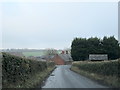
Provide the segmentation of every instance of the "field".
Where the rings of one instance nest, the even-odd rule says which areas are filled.
[[[45,51],[30,51],[26,52],[22,52],[24,56],[28,57],[29,56],[40,56],[45,55]]]
[[[45,55],[46,51],[47,50],[41,50],[37,51],[36,49],[36,51],[34,50],[32,51],[23,51],[22,54],[27,57],[32,56],[40,56]],[[60,53],[63,51],[59,50],[56,52]]]
[[[97,81],[110,86],[111,87],[120,87],[120,81],[119,74],[120,74],[119,70],[120,62],[120,58],[119,60],[103,61],[99,62],[83,61],[73,62],[71,69],[72,70],[82,75],[90,78],[94,80],[98,80]]]

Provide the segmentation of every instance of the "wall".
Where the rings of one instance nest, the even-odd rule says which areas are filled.
[[[54,61],[56,65],[64,65],[65,64],[64,60],[57,55],[53,58],[53,62]]]

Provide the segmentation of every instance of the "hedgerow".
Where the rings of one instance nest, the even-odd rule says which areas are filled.
[[[35,74],[36,73],[41,72],[45,70],[49,67],[53,67],[55,64],[52,62],[39,61],[35,60],[28,59],[12,55],[3,52],[2,55],[3,55],[2,60],[2,70],[3,78],[2,76],[3,81],[3,85],[7,83],[17,83],[18,81],[21,82],[25,82],[28,78],[29,80],[30,76]]]
[[[118,76],[116,77],[120,76],[120,69],[119,71],[120,63],[120,59],[116,61],[103,62],[105,61],[101,62],[83,62],[79,63],[81,62],[77,63],[73,63],[73,66],[76,66],[81,70],[87,71],[91,73],[94,73],[102,75],[113,76]]]

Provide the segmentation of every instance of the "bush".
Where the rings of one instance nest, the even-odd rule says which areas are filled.
[[[101,62],[87,62],[73,63],[73,66],[75,66],[82,70],[87,71],[91,73],[96,73],[97,74],[110,76],[108,75],[113,76],[119,77],[117,76],[119,75],[120,77],[120,71],[119,70],[120,64],[120,60],[116,60],[118,61],[114,61],[104,62],[105,61]]]
[[[119,53],[120,49],[120,45],[118,41],[114,36],[106,37],[106,36],[102,39],[95,37],[93,39],[93,37],[86,39],[88,38],[76,38],[72,41],[71,48],[71,55],[74,61],[88,60],[89,58],[89,54],[107,54],[108,56],[108,58],[109,60],[116,59],[120,58],[120,51]]]
[[[15,83],[19,81],[19,82],[22,81],[20,82],[25,82],[25,80],[30,78],[30,75],[34,75],[36,73],[41,72],[47,69],[47,67],[54,66],[54,63],[52,62],[47,63],[44,61],[37,61],[33,60],[20,57],[8,54],[9,53],[4,53],[3,51],[2,56],[3,54],[2,61],[2,70],[3,78],[2,76],[3,82],[3,84],[7,82],[8,83]]]

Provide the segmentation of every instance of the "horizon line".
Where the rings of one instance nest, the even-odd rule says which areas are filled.
[[[45,3],[50,2],[119,2],[119,0],[1,0],[0,2],[4,3],[5,2],[14,2],[25,3],[29,3],[42,2],[47,2]]]

